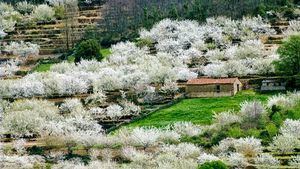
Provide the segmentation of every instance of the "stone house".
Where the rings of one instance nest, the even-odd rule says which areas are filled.
[[[186,87],[186,92],[188,97],[216,97],[229,96],[233,96],[242,89],[242,85],[241,81],[237,78],[221,78],[217,79],[211,78],[200,78],[196,79],[192,79],[187,82]]]
[[[286,82],[283,81],[279,79],[265,79],[267,80],[263,80],[262,83],[261,87],[261,91],[282,91],[286,90]]]

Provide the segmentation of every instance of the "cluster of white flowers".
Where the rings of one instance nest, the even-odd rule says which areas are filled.
[[[266,169],[271,167],[269,166],[279,166],[280,164],[279,160],[278,160],[271,155],[269,154],[261,154],[257,156],[254,160],[256,165],[258,165],[257,168],[260,169]]]
[[[64,113],[70,113],[75,115],[77,114],[81,114],[79,113],[84,112],[84,108],[82,104],[79,99],[75,99],[76,98],[72,99],[66,99],[63,104],[59,107],[61,112]]]
[[[214,124],[221,126],[221,127],[235,123],[241,123],[242,121],[241,117],[231,112],[222,112],[220,113],[215,113],[213,117]]]
[[[211,64],[204,66],[203,70],[203,74],[210,76],[216,77],[239,76],[244,76],[254,74],[266,74],[273,73],[275,69],[272,63],[274,60],[278,60],[277,54],[275,55],[274,51],[265,51],[263,43],[259,40],[248,40],[238,45],[234,45],[222,50],[216,49],[206,52],[205,56]]]
[[[258,120],[261,116],[262,118],[263,113],[265,113],[265,109],[264,105],[260,102],[258,101],[254,101],[248,102],[250,101],[246,101],[241,104],[241,111],[240,109],[241,115],[242,117],[247,120],[253,121]]]
[[[146,88],[153,83],[159,83],[163,84],[162,92],[169,94],[177,91],[176,80],[187,80],[190,78],[194,78],[196,74],[190,71],[185,65],[177,63],[174,66],[171,61],[172,59],[169,54],[161,55],[153,55],[147,54],[147,49],[143,49],[136,47],[133,43],[128,42],[124,43],[120,43],[112,47],[113,54],[106,60],[102,62],[92,61],[83,61],[79,64],[75,66],[74,64],[65,62],[53,66],[49,72],[29,74],[22,79],[1,82],[0,92],[5,88],[3,96],[12,97],[27,97],[21,93],[26,93],[27,96],[41,95],[50,96],[55,94],[64,95],[68,95],[81,93],[85,93],[92,88],[94,92],[101,91],[109,91],[125,89],[130,89],[134,90],[138,88]],[[32,82],[28,85],[24,85],[29,80]],[[176,73],[179,69],[182,73],[180,75]],[[23,91],[17,94],[15,91]],[[156,66],[156,70],[152,68]],[[24,90],[28,90],[30,93]]]
[[[289,165],[293,167],[298,168],[300,167],[300,155],[296,155],[298,156],[294,156],[293,155],[292,160],[289,161]]]
[[[245,168],[248,164],[247,160],[243,154],[237,153],[230,153],[226,159],[226,160],[231,167],[236,168]]]
[[[52,6],[56,6],[61,5],[70,5],[77,6],[78,4],[78,0],[48,0],[48,1],[51,6],[50,6],[46,4],[34,5],[25,0],[19,2],[15,4],[15,6],[12,5],[4,2],[0,2],[0,38],[6,36],[8,32],[13,32],[15,29],[15,25],[18,23],[25,23],[35,21],[47,21],[54,20],[55,18],[55,10]]]
[[[37,56],[39,53],[39,49],[40,49],[39,45],[28,42],[25,42],[21,41],[20,43],[16,42],[12,42],[8,45],[4,46],[5,47],[4,50],[9,52],[13,54],[14,55],[23,57],[32,56]]]
[[[33,167],[37,164],[41,164],[41,166],[43,166],[42,164],[45,164],[45,161],[43,157],[41,156],[32,156],[26,155],[22,156],[14,155],[7,156],[9,155],[1,155],[0,153],[0,168],[35,168]]]
[[[5,32],[10,32],[14,31],[16,22],[16,20],[20,18],[20,14],[16,11],[14,9],[12,5],[2,2],[0,2],[0,33],[2,30],[2,36],[6,34]]]
[[[296,120],[288,119],[287,120],[286,119],[280,129],[280,133],[284,135],[293,135],[298,138],[300,139],[300,120]]]
[[[300,21],[298,20],[291,20],[293,21],[289,21],[289,26],[285,32],[284,30],[284,34],[285,36],[296,35],[300,33]]]
[[[202,73],[205,75],[218,77],[229,76],[245,76],[249,74],[266,74],[274,72],[272,61],[278,58],[270,57],[275,53],[272,51],[268,54],[264,49],[264,45],[259,39],[261,35],[270,35],[275,34],[275,32],[268,23],[265,22],[261,17],[247,18],[243,18],[243,20],[231,20],[230,18],[222,17],[215,18],[208,18],[206,22],[201,25],[194,21],[173,21],[169,19],[165,19],[154,25],[152,29],[148,31],[144,29],[140,32],[140,38],[150,40],[154,43],[156,43],[156,47],[159,53],[167,53],[184,63],[189,63],[194,58],[205,56],[209,62],[203,69]],[[236,40],[239,44],[234,44]]]
[[[177,122],[173,124],[168,126],[169,129],[170,127],[170,129],[175,131],[182,135],[191,136],[191,137],[193,136],[197,136],[201,134],[202,134],[203,131],[200,126],[194,125],[193,123],[189,122]]]
[[[176,156],[183,158],[195,158],[199,157],[199,156],[201,152],[201,148],[194,145],[195,144],[185,143],[181,143],[177,145],[163,145],[165,146],[161,147],[161,151],[167,153],[172,153],[176,154]]]
[[[6,36],[8,34],[5,32],[10,32],[14,31],[15,27],[16,21],[15,21],[11,19],[5,20],[7,19],[5,19],[0,16],[0,33],[1,31],[0,36],[1,38]]]
[[[16,10],[22,14],[30,14],[34,9],[35,7],[36,6],[26,1],[20,1],[22,2],[18,2],[16,5]]]
[[[51,8],[53,7],[51,7],[46,4],[40,4],[42,5],[38,5],[34,10],[32,14],[32,17],[37,20],[40,21],[48,21],[54,19],[55,11]]]
[[[300,136],[299,132],[300,126],[300,121],[298,120],[294,120],[288,119],[284,121],[284,123],[280,129],[280,134],[273,138],[273,143],[272,141],[271,147],[272,149],[283,153],[288,153],[294,151],[300,144]]]
[[[219,161],[220,159],[220,158],[214,155],[210,154],[202,153],[204,154],[201,154],[198,158],[198,162],[199,164],[203,164],[207,162],[215,161]]]
[[[285,108],[290,108],[294,106],[298,103],[299,103],[300,99],[300,94],[299,92],[296,92],[292,93],[288,93],[287,95],[283,95],[281,94],[270,97],[269,98],[267,103],[267,107],[272,108],[273,106],[277,106]]]
[[[15,60],[10,60],[3,63],[0,63],[0,77],[6,77],[13,76],[19,69],[19,61]]]
[[[5,132],[10,133],[17,136],[22,136],[26,135],[29,136],[35,134],[39,134],[40,132],[41,127],[46,121],[51,120],[55,120],[59,118],[58,115],[58,108],[53,104],[46,101],[32,100],[23,100],[25,101],[20,101],[12,103],[9,107],[6,108],[5,113],[3,117],[2,124]]]
[[[221,156],[226,156],[226,154],[235,153],[235,152],[238,153],[242,154],[246,157],[254,157],[260,153],[262,152],[262,148],[261,141],[258,139],[251,137],[245,137],[247,138],[243,138],[237,139],[229,138],[222,140],[219,144],[219,145],[213,147],[213,151]]]
[[[25,153],[26,151],[25,147],[26,141],[27,140],[21,139],[14,141],[13,144],[14,149],[16,150],[19,155],[21,155]]]
[[[126,117],[137,116],[141,112],[141,108],[133,103],[132,102],[124,101],[123,101],[119,104],[111,104],[107,107],[105,108],[95,107],[91,107],[90,106],[89,111],[92,115],[95,118],[103,120],[107,120],[108,119],[114,121],[119,121],[122,117]]]

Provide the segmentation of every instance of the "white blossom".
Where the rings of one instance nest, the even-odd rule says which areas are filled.
[[[299,168],[300,166],[300,155],[296,155],[298,156],[292,156],[292,158],[289,162],[289,165],[293,167]]]
[[[167,153],[171,153],[169,152],[176,154],[177,157],[184,158],[195,158],[199,157],[201,150],[202,149],[190,143],[181,143],[177,145],[163,145],[165,146],[161,147],[161,151]]]
[[[271,155],[269,154],[261,154],[257,156],[254,160],[256,165],[260,165],[256,167],[259,169],[267,169],[271,167],[269,166],[279,166],[280,164],[279,160],[278,160]]]
[[[36,7],[32,13],[32,17],[39,21],[48,21],[54,19],[55,11],[49,6],[45,4],[41,4]]]
[[[219,161],[220,159],[216,156],[209,154],[204,153],[202,154],[198,157],[198,162],[199,164],[203,164],[207,162],[215,161]]]

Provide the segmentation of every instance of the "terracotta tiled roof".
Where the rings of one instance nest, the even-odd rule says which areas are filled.
[[[194,85],[192,84],[198,85],[213,84],[232,84],[237,80],[239,79],[237,78],[222,78],[218,79],[210,78],[200,78],[196,79],[192,79],[187,82],[187,84],[189,84]]]

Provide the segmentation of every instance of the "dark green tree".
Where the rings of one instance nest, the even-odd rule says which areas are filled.
[[[282,73],[288,75],[295,75],[300,73],[300,35],[293,35],[283,42],[283,44],[279,47],[278,51],[277,51],[280,56],[280,60],[276,62],[275,61],[276,69],[279,73]]]
[[[207,162],[199,166],[198,169],[228,169],[228,167],[221,161],[213,161],[211,162]]]
[[[77,63],[81,61],[82,59],[86,60],[90,60],[95,59],[99,61],[103,59],[103,57],[100,52],[101,48],[100,45],[97,40],[93,39],[89,39],[81,42],[76,46],[74,53],[75,59],[75,63]]]

